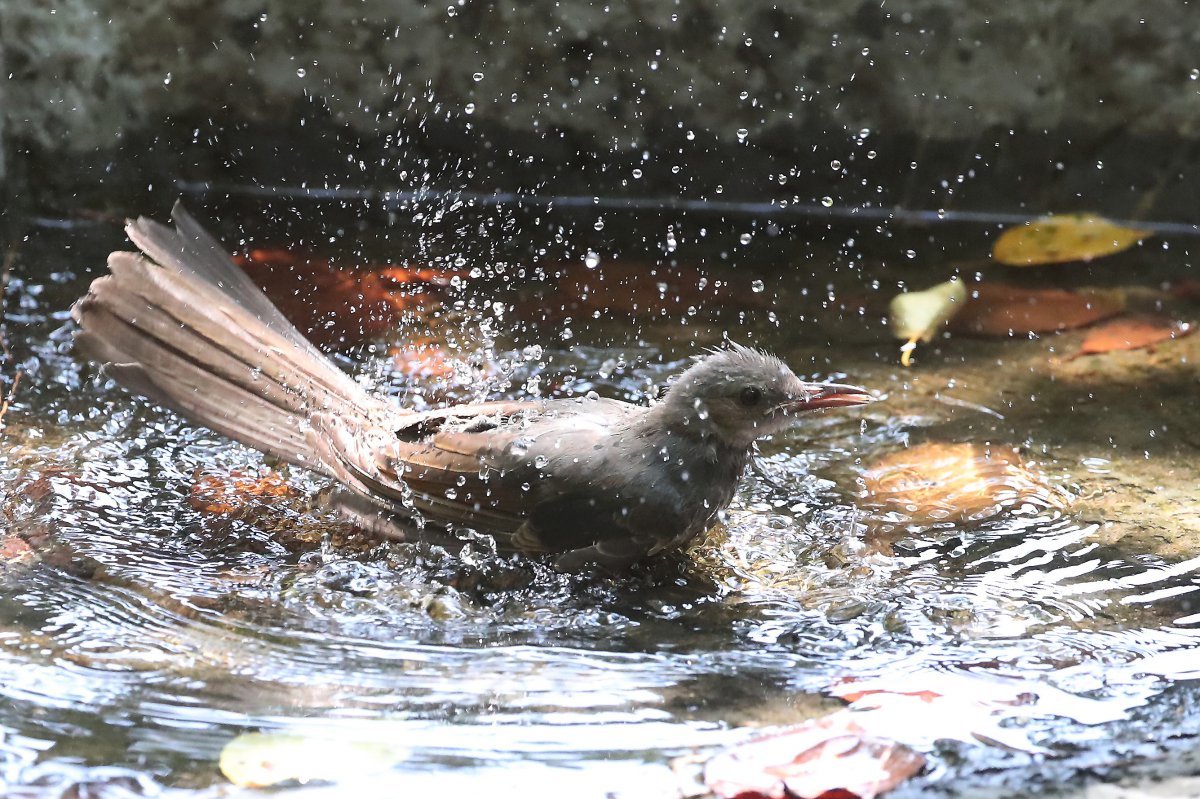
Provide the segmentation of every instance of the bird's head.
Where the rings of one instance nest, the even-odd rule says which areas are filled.
[[[861,405],[872,401],[873,397],[864,389],[842,384],[804,382],[778,358],[741,345],[731,344],[725,348],[709,353],[680,375],[669,389],[660,407],[674,423],[715,435],[725,444],[739,448],[749,448],[755,440],[790,427],[797,415],[810,410]]]

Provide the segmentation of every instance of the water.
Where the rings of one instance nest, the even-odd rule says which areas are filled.
[[[10,796],[57,796],[70,785],[93,796],[228,794],[215,764],[222,747],[239,733],[259,730],[396,745],[404,751],[393,768],[354,784],[353,795],[387,795],[424,786],[468,790],[501,783],[528,796],[567,789],[580,795],[665,796],[677,785],[671,759],[745,740],[748,727],[795,722],[840,706],[829,694],[849,678],[902,690],[941,690],[970,701],[998,687],[1027,698],[1019,715],[989,731],[1053,754],[1041,777],[1033,754],[974,743],[946,744],[936,718],[907,734],[934,753],[934,769],[900,791],[995,789],[1017,794],[1102,764],[1164,753],[1144,743],[1147,734],[1185,738],[1200,732],[1193,706],[1196,546],[1183,533],[1160,547],[1152,535],[1173,517],[1133,518],[1139,480],[1189,497],[1183,444],[1125,441],[1137,412],[1107,395],[1114,431],[1062,418],[1062,384],[1024,402],[1043,342],[959,342],[924,354],[924,370],[902,370],[875,310],[891,267],[856,267],[850,253],[798,237],[755,237],[738,256],[736,234],[699,236],[699,223],[672,226],[671,257],[699,268],[655,260],[658,237],[606,225],[605,238],[564,245],[529,219],[504,250],[465,254],[489,264],[490,275],[451,290],[438,317],[407,315],[402,331],[350,349],[341,362],[412,405],[534,390],[544,395],[603,394],[642,402],[701,345],[718,344],[723,331],[771,347],[804,372],[860,381],[888,395],[863,412],[824,414],[767,443],[723,524],[693,549],[618,578],[559,574],[537,561],[493,553],[486,539],[384,543],[362,534],[335,511],[326,482],[298,471],[287,475],[292,494],[255,504],[233,517],[205,513],[188,500],[199,479],[257,472],[262,457],[94,378],[71,354],[67,309],[120,240],[108,227],[36,232],[20,249],[8,297],[6,374],[25,373],[8,415],[0,482],[8,535],[29,543],[34,551],[0,565],[0,777]],[[389,345],[415,338],[444,345],[452,368],[423,378],[385,358]],[[334,246],[363,254],[420,246],[437,255],[455,242],[380,227],[374,240]],[[919,470],[942,457],[951,501],[928,501]],[[829,288],[794,266],[826,259],[836,266]]]

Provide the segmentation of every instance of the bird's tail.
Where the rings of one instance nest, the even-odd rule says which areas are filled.
[[[344,453],[331,453],[327,436],[314,429],[313,420],[335,419],[343,429],[382,430],[398,411],[372,397],[306,340],[232,260],[225,250],[177,203],[173,211],[175,230],[143,217],[128,223],[125,231],[143,253],[114,252],[107,261],[112,274],[96,279],[71,313],[82,329],[76,335],[76,346],[122,385],[238,441],[293,464],[322,472],[354,486],[356,482],[344,469]]]

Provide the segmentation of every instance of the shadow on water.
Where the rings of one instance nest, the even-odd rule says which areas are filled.
[[[919,442],[943,421],[936,404],[910,414],[884,402],[860,415],[825,415],[765,445],[724,523],[689,553],[661,560],[620,578],[559,574],[538,561],[494,553],[485,537],[388,543],[364,534],[333,509],[325,481],[299,472],[288,475],[295,492],[237,516],[213,515],[188,502],[200,477],[258,470],[262,458],[97,379],[71,356],[66,308],[117,241],[106,231],[90,235],[45,234],[27,243],[10,288],[8,322],[15,361],[29,381],[9,414],[0,480],[8,531],[34,550],[0,564],[0,775],[12,795],[47,795],[83,783],[97,796],[139,794],[166,786],[182,795],[209,795],[221,781],[214,764],[223,744],[246,729],[400,742],[409,749],[401,767],[372,783],[367,796],[420,785],[467,785],[499,769],[516,785],[551,779],[589,795],[600,785],[621,795],[665,795],[671,790],[670,757],[744,739],[738,725],[791,723],[836,706],[824,693],[847,678],[884,678],[907,689],[936,690],[929,675],[986,675],[1043,690],[1045,709],[1023,721],[1027,735],[1058,755],[1056,775],[1079,773],[1155,726],[1177,737],[1196,734],[1196,715],[1167,712],[1196,673],[1195,560],[1140,553],[1098,539],[1096,522],[1077,510],[1081,490],[1050,457],[1005,460],[983,475],[985,499],[962,516],[931,511],[903,488],[889,501],[871,466]],[[700,346],[719,342],[721,331],[819,353],[800,368],[824,372],[842,359],[837,343],[816,345],[818,324],[801,318],[790,333],[774,315],[808,291],[799,277],[764,302],[758,273],[745,275],[715,258],[699,275],[660,265],[652,276],[588,265],[567,275],[551,266],[514,289],[466,289],[448,313],[464,359],[475,365],[426,385],[364,351],[343,362],[413,404],[474,395],[483,368],[491,391],[606,394],[641,401]],[[1038,783],[1031,756],[991,747],[948,749],[921,789],[957,784],[1020,792]],[[1098,734],[1091,719],[1053,691],[1112,706]],[[670,304],[667,314],[612,304],[647,291]],[[969,442],[997,432],[994,423],[941,430]],[[721,286],[739,288],[714,308],[697,305]],[[861,360],[865,335],[847,340],[845,361]],[[529,322],[523,303],[545,311]],[[619,291],[599,290],[605,274]],[[515,310],[505,319],[491,301]]]

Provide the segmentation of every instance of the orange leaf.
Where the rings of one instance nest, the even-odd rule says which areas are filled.
[[[929,442],[891,453],[876,461],[863,475],[865,503],[901,513],[918,522],[933,523],[949,520],[960,521],[988,518],[995,515],[1004,508],[1037,498],[1044,502],[1057,502],[1060,494],[1023,465],[1020,458],[1014,452],[968,443]]]
[[[1081,345],[1075,356],[1107,353],[1112,351],[1133,350],[1153,347],[1159,343],[1183,337],[1195,331],[1195,325],[1159,316],[1140,316],[1113,320],[1090,330]]]
[[[350,346],[399,330],[404,312],[423,311],[438,307],[441,302],[428,291],[448,285],[455,272],[393,265],[387,265],[367,270],[342,269],[325,260],[303,256],[283,249],[256,249],[235,259],[292,323],[319,344]]]
[[[993,248],[993,260],[1007,265],[1022,266],[1052,264],[1076,261],[1086,261],[1125,250],[1151,235],[1150,231],[1122,227],[1101,217],[1088,214],[1066,214],[1046,216],[1005,230],[997,240]]]
[[[188,502],[194,509],[207,513],[221,515],[239,514],[253,504],[264,499],[297,496],[299,492],[287,484],[281,475],[268,469],[255,475],[236,470],[226,475],[208,475],[200,477],[192,486]]]
[[[390,352],[394,363],[401,372],[412,378],[430,379],[448,377],[454,374],[454,366],[441,348],[433,345],[416,345],[393,348]]]
[[[27,542],[18,536],[10,533],[0,537],[0,563],[8,563],[27,560],[33,556],[33,551]]]
[[[1114,293],[1094,292],[1079,292],[1060,289],[1025,289],[1003,284],[981,284],[975,288],[964,307],[950,322],[950,329],[955,332],[987,336],[1006,336],[1053,332],[1082,327],[1121,313],[1124,308],[1124,301]]]
[[[870,735],[841,712],[786,729],[778,733],[758,738],[719,754],[709,761],[705,768],[705,784],[720,799],[783,799],[787,797],[860,797],[870,799],[895,787],[921,770],[926,762],[924,756],[899,743]]]
[[[762,308],[771,302],[771,292],[756,290],[752,281],[712,281],[700,266],[684,263],[666,265],[628,260],[602,260],[593,268],[582,262],[560,264],[550,272],[558,277],[551,293],[530,297],[517,308],[518,312],[541,319],[552,317],[599,313],[611,317],[661,317],[684,312],[690,307],[701,308],[711,307]]]

